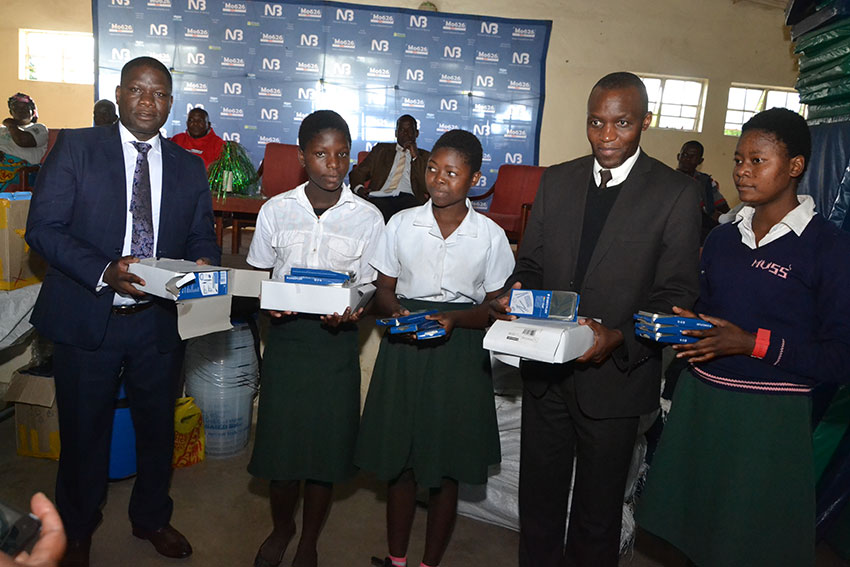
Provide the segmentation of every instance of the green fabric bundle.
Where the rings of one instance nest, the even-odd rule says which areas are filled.
[[[258,192],[258,175],[245,149],[239,143],[232,141],[227,141],[222,151],[221,157],[210,166],[208,174],[210,189],[220,198],[229,194],[245,196],[256,196]]]

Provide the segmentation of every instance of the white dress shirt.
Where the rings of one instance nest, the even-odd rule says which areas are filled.
[[[799,204],[770,229],[760,242],[756,242],[756,238],[752,228],[752,221],[755,211],[753,207],[744,205],[737,214],[735,221],[741,236],[741,242],[751,249],[766,245],[793,231],[799,237],[816,213],[814,201],[810,195],[798,195],[797,199]]]
[[[637,160],[641,152],[639,146],[634,154],[628,158],[619,166],[609,170],[613,176],[607,185],[609,187],[621,184],[625,181]],[[593,176],[597,186],[601,185],[601,170],[606,169],[600,165],[598,161],[594,158]]]
[[[397,278],[396,295],[401,298],[454,303],[481,303],[487,293],[501,289],[514,268],[514,256],[503,229],[490,219],[474,210],[467,199],[468,213],[456,230],[445,240],[434,216],[431,202],[399,212],[390,219],[373,258],[371,266],[387,276]]]
[[[410,152],[398,144],[396,144],[396,152],[393,165],[385,182],[383,187],[378,191],[373,191],[369,193],[369,197],[395,197],[402,193],[414,194],[411,181],[411,165],[413,160]],[[393,178],[398,167],[402,167],[403,171],[398,185],[395,189],[391,191],[387,189]]]
[[[247,260],[250,265],[263,269],[273,268],[272,279],[282,281],[292,267],[336,270],[355,272],[354,283],[372,282],[376,275],[369,263],[384,227],[383,216],[375,206],[360,198],[353,195],[347,185],[343,185],[339,200],[318,218],[306,194],[305,183],[292,190],[275,196],[264,204],[259,213]]]
[[[137,138],[119,121],[119,131],[124,159],[126,205],[126,214],[125,231],[121,256],[131,255],[132,233],[133,219],[130,207],[132,201],[133,179],[138,152],[131,142],[138,142]],[[153,246],[154,254],[157,248],[161,199],[162,195],[162,152],[160,136],[156,136],[144,142],[152,145],[147,154],[148,158],[151,192],[152,218],[154,237]],[[112,305],[132,305],[138,301],[133,297],[116,293]],[[97,289],[100,290],[104,284],[102,276]]]

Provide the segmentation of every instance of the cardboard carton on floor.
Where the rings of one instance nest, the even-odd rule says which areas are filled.
[[[230,321],[232,296],[259,297],[261,282],[269,278],[268,272],[263,271],[234,269],[217,266],[199,265],[191,261],[184,260],[148,258],[129,265],[129,271],[140,276],[145,282],[145,286],[135,286],[149,294],[176,302],[178,317],[178,333],[183,340],[215,332],[228,330],[232,327]]]
[[[60,451],[58,414],[55,402],[55,389],[53,377],[38,376],[28,373],[28,367],[24,367],[14,373],[5,396],[6,401],[15,404],[15,423],[17,443],[17,451],[18,455],[53,459],[58,460]]]
[[[17,193],[0,193],[0,290],[12,290],[41,282],[46,272],[46,262],[31,250],[24,240],[26,224],[30,203],[30,193],[25,192]]]
[[[273,310],[324,315],[335,313],[342,314],[348,306],[354,311],[366,305],[371,298],[375,291],[375,286],[370,283],[351,286],[347,285],[316,285],[269,280],[262,282],[261,303],[261,308]]]

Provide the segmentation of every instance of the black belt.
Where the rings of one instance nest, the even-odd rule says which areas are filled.
[[[154,304],[151,302],[147,302],[145,303],[139,303],[127,305],[118,305],[112,307],[112,313],[123,316],[136,314],[149,308]]]

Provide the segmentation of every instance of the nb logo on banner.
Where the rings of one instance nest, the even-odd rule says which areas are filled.
[[[512,59],[512,63],[517,64],[526,65],[530,63],[530,57],[528,53],[522,52],[513,52]]]
[[[225,30],[225,41],[242,41],[244,37],[243,30],[239,29],[229,29],[229,28]]]
[[[510,164],[522,164],[523,160],[523,156],[522,153],[505,153],[505,163]]]
[[[198,103],[200,104],[196,104],[188,103],[187,106],[186,111],[187,115],[192,109],[198,108],[203,109],[205,105]]]
[[[427,28],[428,24],[428,20],[427,16],[418,16],[412,15],[410,18],[409,27],[422,28]]]
[[[280,70],[280,60],[276,58],[263,58],[262,63],[262,70]]]
[[[424,81],[424,74],[423,70],[419,69],[406,69],[406,80],[415,81]]]
[[[301,34],[300,41],[300,46],[318,46],[318,36],[315,34]]]
[[[261,111],[261,120],[279,120],[279,111],[276,109],[267,109],[263,108]]]
[[[475,84],[476,86],[493,88],[494,84],[494,80],[493,76],[487,76],[477,75]]]
[[[264,7],[264,16],[282,17],[283,13],[283,7],[279,4],[266,4]]]
[[[187,55],[187,64],[194,65],[206,65],[205,58],[205,54],[201,53],[193,53],[189,52]]]
[[[130,1],[132,0],[111,0],[111,5],[116,6],[130,6]]]
[[[499,31],[499,24],[494,22],[493,23],[483,22],[481,24],[481,32],[479,32],[483,34],[494,35],[498,35]]]
[[[441,99],[440,106],[440,110],[453,111],[458,111],[458,104],[457,100],[451,99],[449,100],[445,99]]]
[[[168,28],[167,24],[151,24],[149,33],[153,36],[153,35],[160,36],[168,36]]]
[[[486,137],[490,135],[491,131],[491,127],[488,121],[488,123],[482,125],[476,124],[473,125],[473,134],[477,136],[482,136]]]
[[[336,76],[350,76],[352,73],[351,65],[348,63],[334,63],[333,74]]]
[[[206,11],[206,0],[188,0],[188,9],[195,11]]]
[[[481,175],[477,184],[478,187],[486,187],[488,183],[487,181],[487,177],[483,175]]]
[[[336,21],[347,21],[354,22],[354,11],[351,9],[339,9],[339,7],[336,11]]]
[[[241,83],[234,83],[224,82],[224,94],[241,95],[242,93],[242,87]]]
[[[125,48],[117,49],[119,48],[112,48],[111,55],[111,59],[114,61],[129,61],[131,58],[131,54],[129,49]]]
[[[389,51],[389,44],[388,40],[380,40],[372,39],[371,46],[371,51],[378,51],[385,52]]]
[[[224,132],[223,134],[222,132],[222,139],[226,141],[233,141],[239,143],[241,142],[241,138],[240,133],[237,132],[233,133]]]
[[[461,47],[457,46],[444,46],[444,57],[449,58],[461,58],[462,54]]]
[[[316,97],[316,90],[312,88],[307,88],[299,87],[298,92],[298,98],[304,100],[314,100]]]

